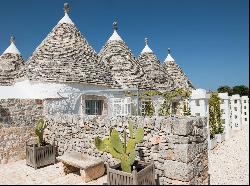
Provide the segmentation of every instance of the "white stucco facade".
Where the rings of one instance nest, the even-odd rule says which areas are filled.
[[[230,110],[231,124],[231,128],[234,130],[240,130],[241,128],[242,121],[241,114],[241,100],[240,95],[236,94],[237,95],[232,95],[230,98]]]
[[[247,96],[243,96],[241,97],[242,113],[242,125],[248,125],[249,123],[249,98]]]
[[[231,133],[235,130],[239,130],[243,127],[241,126],[249,124],[249,100],[248,96],[244,96],[240,97],[241,96],[237,94],[235,95],[229,96],[228,93],[219,93],[218,96],[220,97],[221,101],[220,108],[222,112],[222,118],[221,116],[223,127],[224,125],[224,130],[226,139],[228,139],[231,135]],[[197,89],[192,91],[192,94],[190,98],[190,104],[191,114],[195,116],[205,116],[209,118],[209,103],[208,105],[209,96],[204,89]],[[209,123],[209,119],[208,120]]]
[[[131,105],[132,101],[129,97],[125,97],[124,92],[127,90],[115,89],[109,89],[108,87],[87,85],[70,83],[56,83],[36,82],[32,82],[28,80],[24,80],[14,84],[13,86],[0,86],[0,99],[44,99],[44,111],[47,114],[61,113],[64,114],[84,114],[84,107],[83,96],[87,97],[94,96],[105,100],[107,113],[106,114],[110,116],[117,115],[131,115]]]
[[[209,96],[206,91],[207,90],[201,89],[195,89],[197,90],[193,90],[190,99],[190,101],[191,115],[196,116],[208,116],[209,112],[208,104]]]
[[[231,132],[231,128],[230,113],[230,96],[229,98],[228,93],[218,93],[218,95],[221,100],[220,108],[221,110],[222,116],[221,114],[222,123],[224,127],[224,131],[226,135],[226,139],[228,139],[230,136]]]

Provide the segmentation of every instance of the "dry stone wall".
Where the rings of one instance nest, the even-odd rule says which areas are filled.
[[[145,133],[144,142],[137,146],[137,158],[143,160],[148,161],[155,160],[157,179],[160,184],[207,184],[208,172],[208,166],[207,141],[208,133],[207,129],[206,118],[198,117],[145,117],[135,116],[130,118],[134,121],[136,127],[141,126],[145,128]],[[55,139],[58,143],[59,154],[62,154],[67,151],[74,151],[86,153],[93,156],[100,157],[106,162],[110,163],[112,165],[118,162],[108,154],[97,151],[94,145],[93,141],[96,136],[104,137],[108,135],[108,132],[111,127],[117,128],[118,132],[122,132],[124,127],[128,125],[128,117],[122,117],[111,118],[103,117],[88,117],[82,118],[76,115],[72,116],[73,115],[56,115],[52,116],[47,116],[48,126],[45,132],[45,138],[51,142]]]
[[[10,99],[0,100],[0,164],[18,160],[25,158],[25,143],[35,137],[34,131],[36,122],[43,114],[43,100],[32,100]]]

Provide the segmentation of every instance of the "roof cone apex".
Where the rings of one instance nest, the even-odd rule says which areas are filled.
[[[141,54],[146,53],[153,53],[153,52],[149,47],[147,43],[146,45],[142,51]]]
[[[9,47],[3,52],[3,54],[7,54],[8,53],[21,55],[21,54],[17,48],[15,44],[14,37],[11,37],[11,43]]]
[[[65,12],[65,14],[63,18],[58,22],[58,24],[62,24],[65,23],[74,25],[74,24],[70,18],[67,12]]]
[[[108,41],[115,41],[113,40],[119,41],[123,41],[121,37],[119,35],[115,29],[112,35],[109,39]]]
[[[175,61],[171,55],[169,54],[171,53],[169,53],[166,58],[164,62],[174,62]]]

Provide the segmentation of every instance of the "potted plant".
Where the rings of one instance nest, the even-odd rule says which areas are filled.
[[[136,155],[135,148],[137,144],[143,141],[144,133],[144,128],[138,128],[134,135],[133,123],[129,120],[129,138],[127,141],[127,133],[125,128],[123,135],[123,141],[120,139],[118,131],[115,129],[111,129],[109,137],[102,140],[98,137],[95,138],[95,145],[97,149],[101,151],[110,153],[116,159],[120,160],[120,163],[112,167],[107,164],[107,179],[108,185],[143,185],[147,184],[151,185],[155,185],[154,164],[153,162],[149,163],[139,161],[135,161]]]
[[[214,149],[217,145],[217,138],[213,137],[214,138],[210,138],[209,143],[209,148],[210,150]]]
[[[43,138],[44,131],[47,125],[44,119],[39,119],[39,120],[36,125],[35,132],[35,133],[37,137],[37,143],[35,144],[28,144],[26,141],[26,164],[37,169],[37,168],[51,164],[55,164],[55,154],[56,152],[54,142],[52,146],[51,144],[45,142]]]

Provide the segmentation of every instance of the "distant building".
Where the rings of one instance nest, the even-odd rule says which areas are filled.
[[[228,96],[228,93],[219,93],[218,96],[220,97],[221,101],[220,107],[221,111],[221,121],[224,127],[224,131],[226,135],[226,139],[230,137],[232,131],[242,129],[243,125],[245,125],[249,124],[249,98],[246,96],[239,97],[241,96],[237,94],[236,95]],[[190,98],[190,104],[191,114],[194,116],[205,116],[209,118],[209,101],[209,94],[206,90],[202,89],[197,89],[192,91],[192,94]]]
[[[241,102],[242,110],[241,108],[242,112],[242,125],[248,125],[249,123],[249,98],[246,96],[242,96],[241,98]]]

